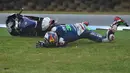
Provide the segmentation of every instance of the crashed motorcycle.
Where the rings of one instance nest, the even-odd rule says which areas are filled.
[[[13,36],[44,36],[44,34],[52,28],[55,24],[55,20],[52,19],[48,17],[43,17],[45,18],[41,17],[31,16],[23,15],[21,14],[23,10],[23,8],[19,13],[13,14],[8,16],[6,20],[6,26],[8,30],[9,33]]]

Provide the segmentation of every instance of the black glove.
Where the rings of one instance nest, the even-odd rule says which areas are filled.
[[[38,41],[36,44],[36,48],[40,48],[45,46],[43,45],[45,45],[43,41]]]

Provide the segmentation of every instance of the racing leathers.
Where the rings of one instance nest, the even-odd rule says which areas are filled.
[[[71,42],[75,41],[79,39],[85,38],[93,41],[100,42],[109,42],[113,40],[109,39],[109,35],[112,34],[113,34],[113,39],[114,37],[114,32],[112,30],[108,30],[106,35],[104,36],[102,36],[102,35],[95,32],[91,30],[89,30],[91,29],[87,27],[89,26],[87,26],[83,23],[77,23],[75,24],[71,24],[59,25],[52,28],[51,31],[52,32],[56,33],[58,35],[58,39],[57,43],[53,44],[53,46],[59,47],[67,45],[70,41]],[[37,42],[36,48],[37,47],[50,47],[50,44],[48,43],[45,42],[47,41],[41,41]]]

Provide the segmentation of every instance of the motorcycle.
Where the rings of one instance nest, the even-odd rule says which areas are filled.
[[[44,17],[39,17],[33,16],[23,15],[21,14],[23,10],[23,8],[22,8],[19,13],[16,13],[8,16],[6,20],[6,26],[8,30],[9,33],[13,36],[44,36],[44,34],[48,31],[54,26],[55,22],[55,20],[51,19],[48,17],[42,18]]]

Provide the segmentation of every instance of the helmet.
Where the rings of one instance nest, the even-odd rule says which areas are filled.
[[[50,25],[51,27],[53,23],[54,25],[55,21],[48,17],[45,17],[42,22],[42,30],[44,31],[50,27]]]
[[[47,32],[44,37],[44,39],[45,43],[52,44],[56,44],[58,41],[58,37],[56,33],[51,31],[49,32]]]

